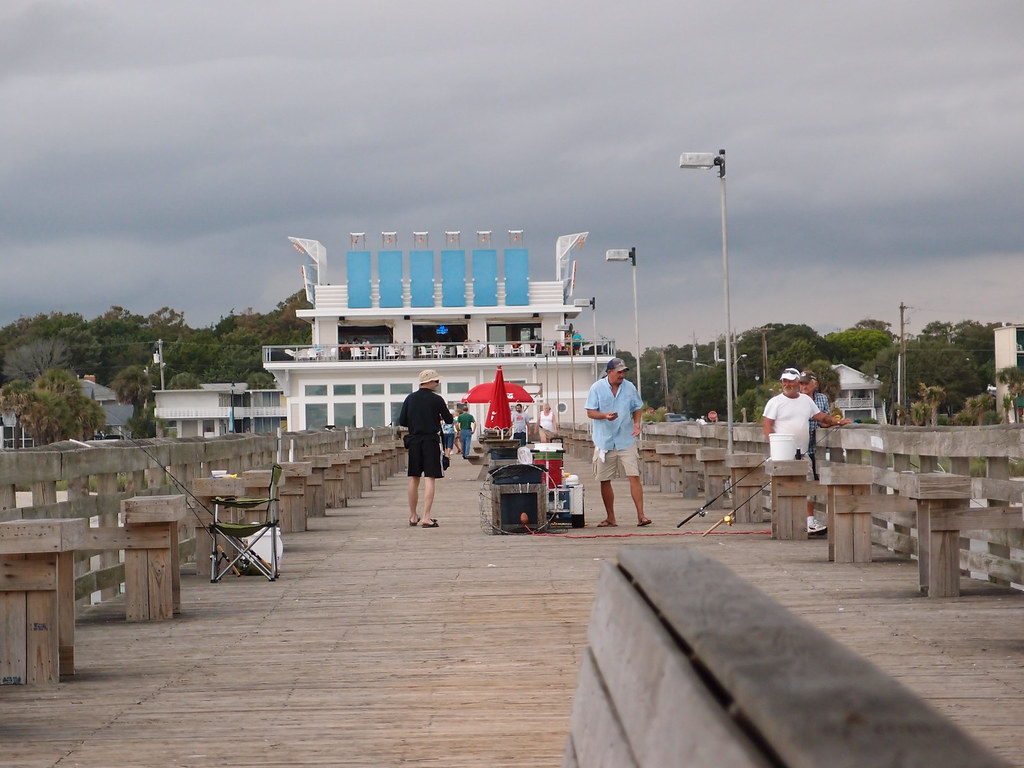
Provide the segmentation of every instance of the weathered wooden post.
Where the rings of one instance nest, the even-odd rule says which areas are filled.
[[[772,498],[772,538],[782,540],[804,540],[808,539],[807,528],[806,497],[818,488],[817,483],[809,483],[807,479],[810,469],[810,462],[806,459],[780,460],[769,459],[765,465],[767,475],[771,478]]]
[[[725,484],[730,472],[725,464],[726,448],[698,448],[697,453],[697,459],[703,467],[704,478],[705,498],[712,501],[706,505],[706,509],[721,509],[728,508],[730,504],[729,500],[725,498]]]
[[[865,497],[870,494],[874,471],[870,465],[838,464],[826,464],[819,469],[820,484],[826,488],[828,525],[829,561],[842,562],[871,562],[871,512],[866,506],[858,507],[843,503],[852,497]]]
[[[761,492],[768,482],[764,468],[765,458],[763,454],[755,453],[736,453],[725,456],[725,464],[730,473],[734,521],[748,523],[762,521],[762,511]]]
[[[74,519],[18,520],[0,523],[0,660],[0,684],[45,684],[58,682],[60,675],[74,675],[74,633],[75,625],[73,551],[82,548],[88,523],[83,517]]]
[[[123,535],[123,540],[115,542],[115,547],[125,551],[125,594],[126,620],[133,621],[168,619],[181,612],[180,569],[178,551],[178,525],[186,514],[186,504],[184,495],[134,497],[123,500],[121,506],[124,522],[124,529],[113,529]]]

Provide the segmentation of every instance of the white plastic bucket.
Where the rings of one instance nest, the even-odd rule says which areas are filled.
[[[271,560],[272,544],[271,530],[267,530],[264,534],[255,541],[251,548],[253,553],[265,562],[269,564]],[[279,526],[276,532],[276,547],[278,564],[280,565],[283,554],[283,542]],[[246,543],[249,545],[258,534],[253,534],[255,535],[246,539]]]
[[[773,433],[769,435],[770,449],[770,458],[773,460],[791,460],[795,459],[796,453],[795,439],[792,435],[786,434]]]

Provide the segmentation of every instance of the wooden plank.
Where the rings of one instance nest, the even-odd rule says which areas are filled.
[[[80,519],[56,519],[54,520],[19,520],[0,523],[0,554],[16,554],[42,552],[56,552],[79,548],[87,526],[87,521]]]
[[[25,592],[9,593],[0,592],[0,685],[21,685],[26,683],[27,659],[27,626]]]
[[[867,514],[880,519],[893,520],[899,518],[907,520],[907,516],[916,515],[917,506],[914,500],[902,496],[874,494],[870,495],[836,495],[835,511],[836,515],[859,514]]]
[[[59,628],[57,595],[55,591],[25,592],[26,618],[26,683],[30,685],[58,683],[59,679],[58,653]]]
[[[581,661],[578,681],[574,697],[570,723],[576,758],[580,765],[601,768],[637,768],[638,764],[629,747],[628,739],[608,697],[591,652],[585,652]]]
[[[969,499],[971,495],[971,478],[963,476],[943,473],[922,473],[916,474],[904,475],[901,483],[900,492],[914,499],[930,500],[935,499]]]
[[[144,621],[150,619],[149,564],[149,553],[154,550],[126,550],[124,564],[125,601],[125,613],[127,621]]]
[[[34,558],[16,559],[12,556],[2,556],[0,560],[0,592],[18,592],[48,590],[57,590],[57,578],[54,568],[45,562]]]
[[[684,765],[694,768],[766,768],[768,763],[712,694],[645,602],[617,568],[606,565],[599,580],[588,636],[594,658],[638,764],[647,766]]]
[[[169,548],[171,539],[168,525],[147,525],[145,526],[136,526],[131,529],[109,527],[95,528],[90,528],[84,536],[84,548],[95,550],[114,549],[136,549]]]
[[[950,509],[939,512],[933,512],[931,518],[931,531],[942,530],[950,530],[961,531],[967,530],[1008,529],[1024,529],[1024,521],[1020,508],[992,507],[977,507],[973,508]]]
[[[160,495],[158,496],[146,496],[129,498],[122,501],[121,506],[125,526],[154,523],[175,522],[182,520],[186,514],[185,495]]]
[[[147,589],[149,597],[149,620],[169,619],[173,617],[174,611],[172,572],[169,549],[152,549],[147,551],[148,557],[147,580]]]
[[[791,614],[723,566],[695,551],[661,547],[624,547],[619,558],[623,568],[712,675],[734,699],[736,707],[787,765],[827,765],[833,768],[853,768],[867,765],[938,766],[1006,766],[1005,762],[990,754],[947,720],[934,713],[902,686],[798,617]],[[814,659],[814,674],[808,674],[808,659]]]

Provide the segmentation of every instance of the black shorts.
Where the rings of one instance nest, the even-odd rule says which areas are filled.
[[[441,463],[441,447],[439,435],[413,435],[408,450],[408,477],[424,477],[443,478],[443,471]]]

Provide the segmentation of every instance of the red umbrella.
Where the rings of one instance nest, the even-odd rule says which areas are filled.
[[[510,429],[512,425],[510,411],[508,407],[509,397],[501,366],[498,365],[494,382],[490,384],[492,392],[488,404],[487,415],[485,419],[485,427],[492,429]]]
[[[483,383],[471,388],[467,394],[463,397],[462,402],[467,403],[490,403],[493,398],[497,382],[500,376],[506,403],[525,403],[534,402],[533,397],[520,385],[509,382],[505,382],[499,365],[496,381]]]

